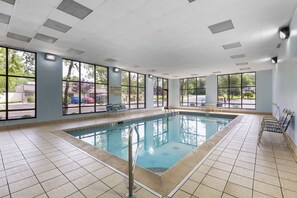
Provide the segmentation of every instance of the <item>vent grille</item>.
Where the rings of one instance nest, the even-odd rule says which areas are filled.
[[[71,48],[67,50],[68,53],[75,54],[79,55],[84,53],[84,51],[79,50]]]
[[[21,35],[9,32],[7,34],[8,39],[9,38],[10,38],[21,41],[26,42],[28,42],[28,44],[31,40],[31,38]]]
[[[92,12],[92,10],[72,0],[63,0],[59,6],[56,8],[64,12],[82,20],[83,19],[87,16]]]
[[[213,74],[220,74],[222,72],[220,71],[217,71],[213,72]]]
[[[241,43],[240,42],[236,42],[236,43],[227,44],[222,46],[225,50],[236,48],[241,47]]]
[[[2,23],[9,24],[10,20],[10,16],[2,13],[0,13],[0,23]]]
[[[71,27],[67,25],[61,23],[53,20],[51,19],[47,19],[45,23],[42,25],[44,26],[57,31],[65,33],[69,30],[71,29]]]
[[[110,58],[105,59],[104,61],[112,63],[117,62],[117,60]]]
[[[233,29],[234,29],[234,26],[232,20],[228,20],[226,21],[225,21],[215,24],[208,26],[208,27],[213,34],[219,33]]]
[[[34,38],[38,40],[50,43],[55,43],[57,40],[57,38],[51,37],[43,34],[37,33]]]
[[[247,68],[240,68],[240,71],[246,70],[250,70],[250,67],[245,67]]]
[[[15,0],[0,0],[2,1],[12,5],[15,5]]]
[[[246,65],[248,65],[248,62],[242,62],[240,63],[236,63],[237,66]]]
[[[236,55],[230,56],[232,60],[233,59],[243,58],[247,56],[244,54],[240,54]]]

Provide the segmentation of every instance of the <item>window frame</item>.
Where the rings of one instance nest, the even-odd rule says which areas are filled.
[[[64,83],[67,82],[74,83],[78,83],[78,97],[79,97],[78,101],[78,105],[73,107],[66,107],[69,109],[73,109],[78,108],[78,113],[73,113],[65,114],[64,112],[64,108],[65,108],[63,103],[64,101],[62,99],[62,114],[63,116],[67,116],[85,114],[89,114],[102,113],[106,112],[106,108],[105,107],[105,111],[97,111],[97,107],[100,106],[104,106],[106,107],[109,103],[109,67],[101,65],[85,62],[75,60],[66,58],[63,58],[62,61],[62,98],[65,96],[63,95],[64,89]],[[82,109],[85,108],[81,105],[83,104],[82,100],[82,96],[81,85],[84,84],[89,84],[93,85],[94,101],[93,105],[87,106],[88,107],[93,107],[94,112],[83,112]],[[72,61],[71,62],[72,65],[74,61],[75,62],[79,63],[78,76],[79,76],[78,80],[64,80],[63,78],[64,60],[68,61]],[[97,105],[96,102],[96,95],[97,97],[96,89],[97,85],[105,85],[106,87],[107,94],[106,98],[107,100],[105,105]],[[82,78],[82,64],[92,65],[94,68],[93,74],[94,80],[95,81],[91,82],[82,81],[81,76]],[[107,74],[106,79],[107,77],[107,81],[106,84],[101,83],[97,83],[96,78],[97,67],[102,67],[106,69]]]
[[[21,120],[32,119],[37,118],[37,53],[28,50],[24,50],[16,48],[10,47],[0,46],[0,47],[5,49],[5,74],[0,74],[0,77],[4,77],[5,79],[5,91],[6,89],[5,96],[5,110],[1,110],[0,112],[4,112],[5,114],[5,119],[0,119],[0,122],[5,121],[17,120]],[[9,109],[9,83],[9,78],[20,78],[33,79],[34,81],[34,87],[35,101],[34,108],[20,109]],[[35,72],[35,73],[34,77],[30,76],[26,76],[14,75],[9,74],[9,50],[14,50],[31,53],[34,54],[35,60],[34,68]],[[34,116],[27,117],[13,118],[9,119],[9,112],[17,112],[17,111],[21,112],[26,111],[34,111]]]
[[[179,79],[180,88],[180,92],[179,96],[180,106],[185,107],[198,107],[203,106],[206,104],[206,100],[203,102],[199,102],[198,99],[199,93],[198,95],[198,90],[203,90],[205,94],[205,100],[206,98],[206,77],[204,76],[199,76],[201,77],[197,77],[185,78]],[[196,90],[195,99],[196,97],[195,102],[189,102],[189,90],[194,91]],[[201,79],[199,78],[203,78],[205,82],[205,84],[204,88],[198,87],[198,79]],[[189,89],[189,80],[192,80],[190,79],[195,79],[195,85],[193,89]],[[186,79],[186,87],[184,90],[181,85],[181,81],[185,81]],[[186,103],[184,100],[184,95],[181,93],[184,91],[188,92],[187,93],[186,96],[187,94]],[[186,105],[183,104],[187,103],[186,104]],[[193,104],[195,105],[190,105]]]
[[[169,97],[169,93],[168,86],[169,80],[166,78],[157,77],[153,77],[153,96],[154,98],[156,96],[156,100],[157,104],[155,107],[155,101],[153,97],[153,101],[153,107],[156,108],[160,107],[164,107],[164,102],[165,102],[164,96],[165,96],[164,92],[166,91],[167,95],[166,93],[166,105],[165,107],[168,106]],[[163,81],[162,82],[162,94],[159,94],[158,90],[159,80]],[[162,96],[162,101],[161,103],[163,104],[159,104],[159,96]],[[167,81],[167,87],[165,90],[164,85],[164,81]],[[157,84],[156,85],[158,86],[156,87],[155,86],[154,80],[156,79]],[[156,93],[155,95],[155,88],[156,88]]]
[[[252,110],[256,110],[256,101],[257,97],[256,90],[256,72],[246,72],[242,73],[235,73],[227,74],[217,75],[217,106],[220,106],[221,104],[225,105],[229,105],[224,107],[221,108],[231,109],[235,109]],[[255,99],[255,103],[251,104],[245,103],[243,103],[244,98],[243,95],[243,89],[248,87],[253,87],[255,91],[254,90]],[[230,100],[230,90],[233,89],[237,89],[240,88],[241,97],[240,102],[241,103],[231,103]],[[243,75],[246,74],[254,74],[255,78],[254,76],[255,82],[254,80],[254,85],[243,85]],[[227,101],[229,102],[225,103],[219,103],[218,99],[219,97],[219,89],[227,89],[227,96],[228,94]],[[233,75],[240,75],[240,87],[238,86],[231,86],[230,76],[232,76]],[[228,76],[228,86],[226,87],[219,87],[219,77],[221,76]],[[230,107],[233,105],[240,105],[240,108]],[[243,106],[254,106],[254,108],[243,108]]]
[[[146,74],[124,70],[121,70],[121,89],[122,91],[122,87],[124,87],[128,88],[129,101],[128,104],[124,103],[126,105],[127,105],[129,110],[140,109],[146,109]],[[138,108],[131,108],[131,88],[136,88],[137,101],[136,106]],[[128,85],[123,85],[122,80],[122,72],[127,72],[128,74]],[[137,75],[136,86],[131,86],[131,73],[135,73]],[[139,103],[139,89],[144,89],[144,103]],[[139,87],[139,75],[143,75],[144,79],[144,85],[143,87]],[[123,104],[122,100],[122,96],[123,92],[121,91],[121,101]],[[139,107],[140,104],[143,104],[143,107]]]

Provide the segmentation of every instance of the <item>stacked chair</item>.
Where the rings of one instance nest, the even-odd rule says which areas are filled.
[[[295,113],[287,109],[284,109],[278,120],[276,117],[270,116],[264,117],[261,123],[260,131],[258,135],[258,144],[260,143],[263,132],[265,131],[279,133],[285,133]]]

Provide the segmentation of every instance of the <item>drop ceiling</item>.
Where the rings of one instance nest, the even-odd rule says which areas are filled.
[[[128,70],[169,78],[181,78],[185,77],[210,75],[214,73],[226,73],[241,72],[243,67],[249,71],[270,70],[273,66],[270,61],[270,57],[278,56],[279,44],[287,41],[281,41],[278,36],[278,28],[289,24],[297,4],[297,0],[198,0],[194,1],[184,0],[91,0],[0,0],[0,45],[13,47],[40,52],[46,52],[68,58],[109,66],[116,66]]]

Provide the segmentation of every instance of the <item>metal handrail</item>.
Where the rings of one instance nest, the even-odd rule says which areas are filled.
[[[129,151],[128,156],[129,181],[129,190],[126,196],[126,198],[134,198],[136,197],[133,191],[134,187],[135,189],[134,182],[134,174],[136,162],[138,157],[138,153],[140,142],[139,134],[136,128],[136,126],[137,125],[133,124],[130,129],[129,132],[129,143],[128,148],[129,146],[128,153]],[[136,132],[137,136],[137,148],[135,153],[135,157],[133,161],[133,157],[132,152],[133,152],[132,145],[133,129]]]

